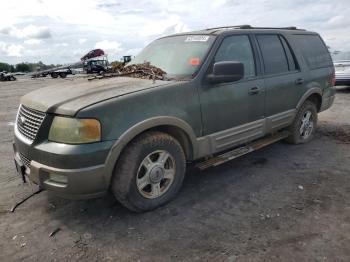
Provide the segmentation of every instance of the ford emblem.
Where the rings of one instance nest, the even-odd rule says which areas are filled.
[[[26,118],[24,116],[20,116],[20,121],[23,125],[26,121]]]

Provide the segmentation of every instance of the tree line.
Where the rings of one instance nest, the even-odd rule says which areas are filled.
[[[53,64],[47,65],[40,61],[36,63],[30,63],[24,62],[14,65],[13,65],[6,63],[0,62],[0,72],[4,71],[11,72],[25,72],[23,73],[29,72],[33,72],[38,71],[45,70],[56,67],[60,66],[62,65],[55,65]]]

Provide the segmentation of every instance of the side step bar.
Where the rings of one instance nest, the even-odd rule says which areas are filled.
[[[289,133],[290,132],[284,131],[282,131],[268,137],[263,138],[250,143],[245,146],[240,147],[222,154],[196,164],[196,167],[202,170],[206,169],[210,167],[214,167],[234,159],[264,147],[278,141],[288,137]]]

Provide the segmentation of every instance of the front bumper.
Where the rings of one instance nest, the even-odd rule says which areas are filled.
[[[106,160],[111,147],[115,141],[110,141],[91,144],[79,145],[66,145],[50,142],[46,142],[36,145],[27,145],[15,136],[14,146],[15,160],[18,166],[24,166],[24,170],[25,175],[28,179],[42,188],[51,191],[55,194],[65,198],[74,199],[82,199],[98,197],[104,195],[108,190],[109,184],[108,175],[106,175]]]

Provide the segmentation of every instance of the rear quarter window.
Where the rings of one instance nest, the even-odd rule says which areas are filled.
[[[319,35],[310,35],[312,34],[305,35],[299,34],[301,35],[294,35],[301,51],[310,69],[314,69],[328,67],[332,66],[332,60],[327,48],[322,40]]]

